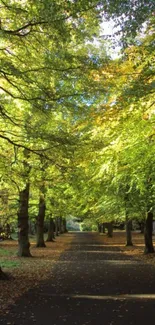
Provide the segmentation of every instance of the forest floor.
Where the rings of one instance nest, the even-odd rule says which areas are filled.
[[[125,232],[119,232],[115,231],[113,238],[108,238],[105,234],[89,233],[70,233],[57,237],[56,241],[52,243],[47,243],[47,248],[36,248],[32,238],[31,245],[31,252],[34,258],[20,258],[16,256],[17,246],[17,241],[6,241],[0,242],[0,261],[4,271],[9,273],[12,278],[8,281],[0,281],[0,310],[2,314],[0,324],[23,325],[29,325],[33,324],[42,325],[50,324],[50,320],[42,321],[36,309],[37,305],[41,306],[44,315],[48,307],[53,314],[53,308],[57,309],[53,316],[53,325],[65,324],[64,323],[80,325],[95,324],[102,325],[104,320],[100,321],[101,309],[104,318],[103,311],[107,313],[109,308],[113,308],[107,319],[106,325],[119,324],[127,325],[139,323],[143,324],[144,314],[141,323],[138,318],[130,319],[129,323],[126,318],[131,307],[136,303],[139,309],[135,310],[132,308],[136,318],[139,312],[146,314],[145,305],[147,308],[147,318],[150,309],[155,300],[155,254],[144,255],[144,241],[143,236],[137,232],[133,232],[133,247],[125,247]],[[83,315],[78,314],[82,302],[84,302],[83,308],[87,308],[87,314],[85,319]],[[24,302],[27,301],[33,306],[33,301],[37,302],[29,311],[25,310],[28,304]],[[62,304],[66,307],[70,311],[66,313]],[[93,319],[90,321],[88,316],[92,314]],[[73,315],[73,306],[75,309],[75,315]],[[124,316],[123,305],[126,311]],[[132,302],[132,294],[135,295]],[[128,295],[128,299],[122,295]],[[100,318],[96,321],[95,316]],[[102,306],[103,302],[106,307]],[[154,319],[153,322],[148,324],[154,324]],[[80,321],[78,317],[82,317]],[[147,320],[146,316],[144,324]],[[114,305],[111,306],[112,301]],[[114,315],[117,316],[115,320]]]
[[[32,258],[21,258],[17,256],[17,250],[18,244],[17,240],[6,240],[0,242],[0,266],[2,266],[3,271],[9,275],[10,279],[9,281],[0,281],[0,312],[7,313],[7,307],[15,303],[16,299],[22,295],[25,292],[34,287],[38,285],[38,283],[48,278],[51,272],[52,267],[59,258],[61,254],[70,244],[70,237],[64,235],[60,235],[54,242],[46,242],[46,248],[35,248],[35,240],[34,236],[30,237],[31,249]]]

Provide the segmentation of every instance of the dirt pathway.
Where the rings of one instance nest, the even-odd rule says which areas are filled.
[[[104,245],[104,238],[94,233],[76,233],[65,235],[70,237],[70,247],[68,244],[66,249],[60,256],[58,260],[53,267],[48,281],[45,281],[37,288],[30,290],[17,301],[16,305],[11,307],[9,314],[1,317],[0,324],[4,325],[61,325],[65,324],[70,325],[138,325],[146,325],[148,321],[150,325],[155,325],[154,313],[155,307],[155,268],[152,264],[147,264],[128,255],[124,255],[120,248],[108,245]]]

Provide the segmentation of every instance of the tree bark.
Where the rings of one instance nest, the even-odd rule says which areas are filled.
[[[127,214],[126,217],[126,246],[133,246],[132,239],[132,220],[128,218]]]
[[[28,181],[24,189],[25,190],[20,191],[19,196],[19,206],[17,216],[18,214],[18,242],[19,246],[18,251],[18,256],[23,257],[29,257],[31,256],[30,251],[30,245],[28,235],[29,226],[28,223],[29,216],[28,215],[28,210],[29,194],[29,190],[30,186]]]
[[[125,209],[125,218],[126,234],[126,246],[133,246],[132,239],[132,221],[130,217],[129,219],[129,213],[130,209],[129,211],[130,203],[129,190],[129,186],[130,185],[126,184],[126,192],[124,197]]]
[[[46,207],[45,204],[45,197],[43,192],[40,192],[39,203],[39,212],[37,218],[37,225],[36,232],[37,238],[36,247],[46,247],[44,239],[44,223]]]
[[[59,225],[59,230],[60,234],[63,234],[63,226],[62,219],[61,215],[58,219]]]
[[[55,220],[55,232],[56,236],[59,236],[58,221],[58,217],[56,217]]]
[[[108,222],[107,224],[108,234],[107,232],[108,237],[112,237],[113,235],[113,227],[112,222]]]
[[[102,233],[105,233],[105,225],[106,224],[102,223]]]
[[[0,280],[9,280],[9,278],[7,274],[2,271],[1,266],[0,269]]]
[[[149,211],[150,212],[147,212],[146,220],[145,221],[144,238],[145,244],[145,248],[144,253],[148,254],[149,253],[154,253],[153,241],[152,240],[153,223],[153,213]]]
[[[101,233],[101,224],[98,223],[98,232]]]
[[[45,241],[49,242],[53,242],[55,237],[54,236],[54,222],[52,218],[50,218],[49,222],[48,233],[47,240]]]
[[[64,217],[62,221],[63,225],[63,232],[65,233],[69,232],[67,230],[66,223],[66,219]]]

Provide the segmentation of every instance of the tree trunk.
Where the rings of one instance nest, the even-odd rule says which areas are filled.
[[[59,230],[60,234],[63,234],[63,226],[62,219],[61,215],[58,219],[59,225]]]
[[[132,221],[129,217],[129,213],[130,209],[129,211],[130,203],[129,188],[130,188],[128,184],[126,184],[126,192],[124,197],[125,209],[125,218],[126,234],[126,246],[133,246],[132,241]]]
[[[3,272],[0,266],[0,280],[8,280],[9,279],[8,275]]]
[[[65,233],[69,232],[67,230],[66,223],[66,219],[64,217],[62,221],[63,225],[63,232]]]
[[[43,192],[40,193],[39,202],[39,212],[37,218],[37,227],[36,232],[37,238],[36,247],[46,247],[44,239],[44,222],[46,206],[45,205],[45,197],[43,193]]]
[[[101,233],[101,224],[98,223],[98,232]]]
[[[56,236],[59,236],[58,223],[58,217],[56,217],[55,220],[55,232]]]
[[[107,223],[108,234],[107,232],[108,237],[112,237],[113,235],[113,227],[112,222],[111,222]]]
[[[102,233],[105,233],[105,224],[103,222],[102,227]]]
[[[28,215],[28,211],[29,193],[29,187],[30,187],[29,183],[27,183],[25,189],[19,192],[19,206],[17,216],[18,214],[18,242],[19,246],[18,251],[18,256],[23,257],[29,257],[31,256],[30,251],[30,245],[28,235],[29,226],[28,223],[29,216]]]
[[[144,236],[145,244],[145,248],[144,252],[147,254],[150,253],[154,253],[153,241],[152,240],[153,223],[153,213],[151,212],[147,212],[146,220],[145,223]]]
[[[126,246],[133,246],[132,239],[132,220],[128,218],[127,214],[126,217]]]
[[[48,233],[47,240],[45,241],[49,242],[53,242],[55,237],[54,236],[54,222],[52,218],[50,218],[49,222]]]

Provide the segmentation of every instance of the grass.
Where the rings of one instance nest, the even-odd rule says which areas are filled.
[[[3,268],[11,269],[19,266],[21,264],[18,261],[14,260],[11,259],[14,258],[16,254],[15,255],[15,250],[11,249],[8,249],[4,247],[0,247],[0,266]]]
[[[14,251],[9,249],[9,250],[5,248],[1,248],[0,246],[0,256],[14,256],[15,255]]]
[[[20,266],[20,263],[18,261],[14,261],[10,260],[10,261],[5,260],[1,260],[0,264],[2,268],[5,268],[10,269],[15,268]]]

